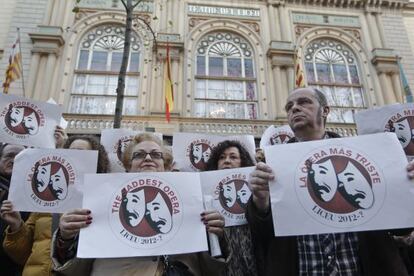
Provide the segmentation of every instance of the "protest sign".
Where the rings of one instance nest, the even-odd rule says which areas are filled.
[[[100,175],[94,174],[86,175],[84,188],[83,207],[90,210],[93,217],[93,223],[79,233],[78,258],[102,258],[144,256],[171,254],[181,254],[208,250],[205,224],[202,223],[200,215],[204,209],[199,175],[192,173],[122,173]]]
[[[106,129],[102,130],[101,137],[101,143],[107,151],[110,164],[110,172],[125,172],[125,169],[123,165],[122,160],[123,153],[129,144],[130,141],[137,135],[145,132],[136,131],[128,129]],[[149,133],[156,135],[162,142],[163,138],[162,134],[156,133]]]
[[[13,203],[14,209],[18,211],[40,212],[53,213],[62,213],[72,209],[81,207],[82,196],[83,176],[86,173],[96,172],[98,155],[97,151],[58,149],[25,149],[15,157],[9,194],[9,198]]]
[[[266,147],[265,151],[268,165],[272,168],[276,177],[270,184],[271,204],[274,226],[276,236],[302,235],[402,228],[414,227],[414,203],[413,198],[414,188],[413,183],[408,180],[406,168],[407,162],[402,149],[394,133],[382,133],[357,137],[330,139]]]
[[[381,107],[359,112],[355,114],[355,121],[357,125],[358,135],[366,134],[370,134],[384,132],[394,132],[396,135],[407,156],[408,160],[414,160],[414,103],[408,103],[406,104],[395,104]]]
[[[176,163],[176,167],[181,171],[204,171],[212,150],[217,144],[226,140],[234,140],[241,143],[249,153],[253,161],[255,160],[255,143],[253,135],[227,136],[222,136],[197,133],[174,133],[173,138],[173,144],[172,148],[174,159]]]
[[[7,143],[38,147],[47,148],[55,148],[54,129],[60,122],[62,114],[62,110],[60,106],[43,102],[40,102],[12,95],[0,94],[0,141]]]
[[[293,132],[289,126],[285,125],[278,127],[272,125],[266,129],[263,134],[260,141],[260,148],[263,148],[262,149],[266,146],[281,144],[285,144],[290,139],[294,136]]]
[[[248,181],[250,173],[254,170],[255,167],[244,167],[246,168],[229,169],[205,172],[200,173],[201,182],[204,196],[213,197],[213,208],[221,213],[221,214],[225,219],[225,226],[235,226],[247,224],[245,214],[247,203],[251,195],[251,192],[248,186]]]

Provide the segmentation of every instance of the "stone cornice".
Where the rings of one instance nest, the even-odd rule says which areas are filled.
[[[372,63],[375,67],[378,73],[382,73],[391,74],[399,73],[398,60],[398,56],[396,56],[392,49],[387,49],[377,48],[372,51],[373,56]]]
[[[62,45],[64,45],[65,41],[63,37],[63,32],[62,28],[54,26],[47,26],[39,25],[37,31],[33,33],[29,33],[29,37],[30,37],[33,43],[33,47],[32,52],[37,53],[58,54],[60,49]]]
[[[409,3],[408,0],[268,0],[268,5],[279,6],[283,6],[286,4],[296,4],[306,5],[327,7],[352,8],[364,8],[369,10],[373,9],[377,11],[382,8],[397,9],[401,9],[410,4]]]
[[[267,56],[271,59],[271,65],[273,66],[290,67],[294,66],[294,62],[295,50],[294,46],[291,42],[283,41],[271,41],[267,52]]]

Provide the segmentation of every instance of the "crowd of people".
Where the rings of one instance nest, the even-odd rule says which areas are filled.
[[[22,275],[26,276],[49,275],[133,275],[152,276],[173,275],[218,276],[323,275],[391,275],[414,275],[411,263],[413,240],[410,229],[320,234],[299,236],[275,237],[270,202],[269,183],[279,174],[266,164],[263,151],[257,149],[255,161],[239,141],[227,140],[220,143],[211,150],[205,170],[212,171],[256,166],[248,181],[252,195],[249,199],[237,196],[241,205],[246,206],[247,225],[225,227],[225,219],[217,210],[205,210],[200,215],[200,220],[204,223],[206,232],[214,234],[218,237],[221,255],[213,257],[208,251],[188,254],[104,259],[82,259],[76,257],[80,230],[94,224],[94,214],[89,209],[74,209],[63,214],[31,213],[16,212],[11,201],[7,199],[15,156],[25,147],[3,143],[0,147],[0,188],[1,212],[0,229],[2,234],[0,253],[1,275]],[[288,122],[295,136],[287,142],[291,143],[338,138],[338,134],[326,130],[326,122],[330,109],[323,93],[315,88],[299,88],[291,92],[285,106]],[[171,151],[154,134],[142,133],[134,137],[123,152],[122,160],[126,173],[177,171]],[[57,148],[98,151],[97,173],[106,173],[110,171],[107,152],[96,137],[89,135],[76,135],[68,137],[62,128],[56,126],[55,137]],[[167,220],[162,225],[155,224],[150,214],[144,218],[161,233],[170,226]],[[406,169],[408,179],[414,179],[414,162],[410,162]],[[137,215],[132,212],[125,214],[130,225],[137,224]],[[127,211],[134,203],[132,196],[123,199]]]

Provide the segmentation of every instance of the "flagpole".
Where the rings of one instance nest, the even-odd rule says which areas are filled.
[[[21,64],[22,72],[21,70],[22,81],[23,97],[26,97],[25,88],[24,80],[24,76],[23,59],[23,54],[21,48],[21,44],[20,29],[21,28],[17,27],[17,31],[19,43],[19,49],[21,57]]]

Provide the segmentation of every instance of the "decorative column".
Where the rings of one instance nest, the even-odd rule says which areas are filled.
[[[393,73],[391,76],[392,85],[396,95],[395,95],[397,100],[399,103],[403,103],[404,101],[404,96],[399,73]]]
[[[54,73],[56,70],[56,62],[61,48],[64,44],[64,40],[62,36],[63,31],[60,27],[46,26],[38,26],[37,32],[32,33],[28,33],[33,43],[32,53],[33,53],[30,77],[28,84],[29,94],[33,96],[34,99],[41,100],[45,100],[55,95],[56,91],[51,91]]]
[[[391,76],[399,73],[398,60],[397,56],[394,54],[392,49],[374,49],[372,62],[376,69],[378,75],[382,90],[382,95],[384,100],[384,104],[392,104],[397,102],[401,97],[401,87],[394,84]]]
[[[378,30],[376,26],[377,23],[370,9],[366,9],[365,15],[366,15],[369,31],[372,43],[374,48],[381,48],[382,46],[380,35]]]
[[[280,22],[279,18],[279,14],[278,7],[277,7],[273,5],[268,5],[269,17],[270,32],[270,36],[271,40],[281,41],[281,31],[279,22]]]
[[[280,22],[280,26],[284,26],[284,29],[281,30],[281,40],[284,41],[292,41],[292,34],[291,23],[289,19],[288,12],[288,10],[286,9],[284,1],[279,1],[278,4],[279,18]]]
[[[272,74],[274,82],[275,91],[270,91],[272,98],[272,105],[276,107],[276,119],[281,119],[286,118],[286,114],[284,110],[285,103],[288,96],[289,89],[286,83],[291,78],[287,77],[287,81],[283,81],[283,75],[288,76],[289,69],[289,68],[293,68],[294,60],[294,46],[291,42],[273,41],[270,44],[269,49],[267,55],[271,60],[272,70]],[[287,70],[285,75],[284,71]],[[293,86],[293,79],[292,84]]]

